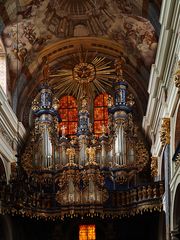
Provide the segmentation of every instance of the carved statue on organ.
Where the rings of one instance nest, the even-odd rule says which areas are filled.
[[[96,148],[91,146],[86,148],[86,153],[88,156],[89,165],[90,164],[96,164]]]

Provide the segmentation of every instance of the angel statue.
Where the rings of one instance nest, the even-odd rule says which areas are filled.
[[[94,147],[87,147],[86,149],[86,153],[89,157],[89,163],[90,163],[93,164],[91,163],[96,164],[95,160],[96,162],[96,148]]]

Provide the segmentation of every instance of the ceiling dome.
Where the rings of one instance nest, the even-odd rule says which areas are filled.
[[[89,0],[83,0],[85,1],[77,0],[64,0],[60,1],[56,0],[52,0],[54,1],[50,2],[51,7],[56,10],[57,15],[62,16],[63,14],[66,15],[83,15],[88,13],[88,11],[92,11],[96,6],[101,6],[101,5],[104,1],[105,0],[98,1],[97,5],[94,4],[96,4],[95,2],[97,1]]]

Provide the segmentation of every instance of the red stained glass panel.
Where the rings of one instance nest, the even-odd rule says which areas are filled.
[[[101,134],[102,132],[102,125],[105,123],[102,121],[96,121],[94,125],[94,132],[97,134]]]
[[[68,110],[66,109],[61,109],[60,108],[59,113],[61,117],[62,121],[68,121]]]
[[[69,109],[68,115],[69,121],[77,121],[78,120],[77,115],[78,115],[77,108],[71,108],[73,109]]]
[[[69,122],[69,127],[68,125],[69,129],[69,134],[73,134],[71,135],[76,134],[77,130],[77,122]]]
[[[94,132],[97,136],[98,135],[102,134],[102,127],[104,124],[107,128],[108,118],[108,107],[107,109],[108,103],[108,94],[104,93],[96,97],[95,101],[94,102]]]
[[[63,108],[67,108],[68,106],[68,97],[66,96],[62,98],[61,97],[59,104],[60,102],[60,107]]]
[[[104,106],[108,106],[108,101],[109,95],[108,94],[104,94]]]
[[[100,108],[95,108],[94,111],[94,120],[97,121],[95,120],[100,120],[104,119],[104,111],[103,107],[98,107]]]
[[[97,106],[104,106],[103,103],[104,105],[103,99],[104,101],[103,95],[105,94],[99,94],[101,95],[97,96],[94,102],[94,105]]]
[[[61,134],[61,129],[63,125],[65,128],[65,135],[72,135],[76,134],[77,129],[78,119],[77,104],[75,98],[71,96],[65,96],[61,98],[60,101],[59,113],[62,120],[62,121],[59,125],[60,132]]]

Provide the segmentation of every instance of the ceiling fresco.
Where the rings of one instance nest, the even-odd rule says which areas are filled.
[[[28,65],[32,60],[36,52],[40,51],[45,46],[59,40],[71,37],[92,36],[99,36],[99,37],[112,39],[120,43],[125,49],[128,52],[142,58],[145,65],[148,66],[152,63],[157,44],[154,30],[150,22],[137,14],[141,14],[140,7],[142,8],[142,2],[141,0],[137,6],[134,1],[116,1],[104,0],[96,1],[91,0],[79,1],[68,0],[64,1],[50,0],[26,1],[20,1],[21,4],[17,11],[18,17],[4,28],[3,35],[4,42],[8,55],[9,59],[12,63],[11,70],[17,71],[16,64],[13,60],[18,59],[20,69],[24,64]]]
[[[26,103],[28,93],[28,100],[32,98],[33,89],[37,87],[38,82],[36,81],[42,73],[43,61],[43,57],[48,58],[50,69],[54,71],[52,74],[56,73],[55,69],[60,71],[64,69],[63,63],[60,66],[58,62],[69,61],[73,60],[72,54],[77,54],[82,44],[86,51],[90,52],[96,56],[101,58],[105,58],[105,62],[112,61],[112,65],[115,59],[120,55],[125,56],[127,64],[125,75],[132,91],[136,96],[140,95],[141,108],[141,112],[144,112],[148,95],[147,90],[150,66],[154,61],[157,45],[156,32],[149,20],[145,18],[145,12],[147,12],[148,0],[64,0],[21,0],[17,1],[9,0],[0,1],[0,6],[2,14],[1,18],[3,23],[0,27],[4,29],[1,34],[6,51],[9,64],[10,79],[8,86],[11,93],[15,112],[17,109],[17,87],[18,89],[21,109],[22,111],[22,103]],[[72,51],[70,48],[71,44],[73,47]],[[136,91],[141,91],[140,94]]]

